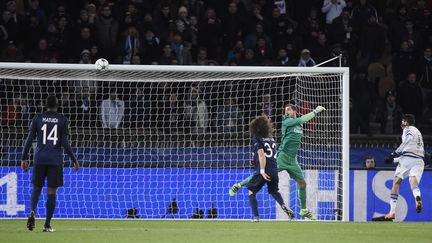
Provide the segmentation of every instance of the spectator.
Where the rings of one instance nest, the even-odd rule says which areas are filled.
[[[77,32],[81,32],[83,28],[87,28],[90,29],[91,32],[94,32],[94,26],[95,18],[90,18],[88,11],[85,9],[84,9],[80,11],[80,16],[78,20],[76,22],[76,26]]]
[[[298,65],[300,67],[312,67],[316,65],[315,61],[311,58],[311,52],[307,49],[302,49],[300,59]]]
[[[413,114],[416,118],[420,120],[423,110],[423,104],[422,91],[417,80],[415,73],[410,73],[407,78],[407,81],[402,83],[399,89],[397,99],[397,103],[401,106],[403,114]]]
[[[95,21],[95,27],[97,31],[98,35],[98,43],[100,44],[99,48],[100,48],[101,55],[105,57],[110,61],[115,54],[114,50],[115,50],[118,33],[119,29],[119,25],[117,21],[112,16],[111,8],[108,6],[104,6],[100,15]]]
[[[169,44],[165,44],[162,50],[162,56],[159,58],[158,63],[158,64],[163,65],[170,65],[172,60],[175,59],[175,55],[173,53],[170,45]]]
[[[269,94],[265,94],[262,96],[262,100],[260,104],[261,108],[261,114],[258,115],[263,115],[267,116],[268,119],[274,122],[273,116],[274,114],[273,105],[271,101],[271,95]]]
[[[191,39],[190,21],[188,15],[188,11],[186,7],[185,6],[181,6],[178,10],[178,18],[175,20],[176,30],[181,36],[185,41],[190,41]]]
[[[353,110],[357,117],[351,119],[355,119],[359,129],[362,134],[370,134],[369,123],[369,118],[372,110],[373,102],[373,90],[369,87],[370,83],[366,74],[365,70],[359,70],[356,76],[351,79],[350,88],[350,92],[353,105]]]
[[[151,106],[152,101],[150,99],[151,94],[146,94],[146,87],[140,87],[136,89],[136,93],[131,95],[131,99],[129,101],[128,110],[130,126],[136,128],[151,128],[150,124],[153,117],[150,116],[155,113],[154,112]]]
[[[374,169],[376,165],[375,160],[376,159],[372,156],[367,156],[364,163],[365,168],[370,169]]]
[[[88,50],[83,50],[80,55],[80,59],[79,63],[82,64],[90,64],[92,63],[91,56],[91,52]]]
[[[43,26],[38,19],[34,16],[30,16],[28,23],[24,28],[25,33],[27,33],[27,35],[24,41],[23,53],[28,57],[31,52],[34,51],[34,45],[41,39],[45,32]]]
[[[209,59],[216,59],[219,57],[221,38],[222,32],[220,19],[218,18],[214,9],[212,8],[207,8],[205,15],[199,27],[200,31],[199,32],[198,40],[199,46],[207,48],[207,54]]]
[[[50,51],[49,53],[46,39],[40,39],[38,45],[38,49],[34,50],[31,54],[31,61],[37,63],[48,63],[49,61],[50,55]]]
[[[244,26],[245,25],[244,20],[238,10],[238,6],[236,2],[235,1],[231,1],[228,5],[228,9],[227,13],[223,16],[221,24],[222,25],[223,37],[223,45],[225,50],[229,49],[230,48],[235,45],[235,41],[242,37],[243,32],[242,30]]]
[[[92,47],[96,45],[96,43],[91,37],[91,29],[87,27],[83,27],[80,31],[80,35],[78,39],[72,39],[70,44],[71,48],[70,47],[71,51],[69,54],[69,58],[70,56],[72,60],[76,62],[78,61],[78,54],[82,52],[84,50],[91,50]]]
[[[160,46],[160,42],[159,38],[155,36],[154,32],[151,30],[147,30],[144,32],[143,49],[143,55],[142,62],[145,64],[149,64],[153,61],[158,59],[161,53]]]
[[[197,60],[196,64],[199,65],[207,65],[209,60],[207,58],[207,49],[205,48],[200,48],[198,51]]]
[[[308,16],[304,22],[301,28],[304,41],[306,45],[308,45],[314,42],[320,33],[324,33],[324,29],[323,24],[321,20],[318,16],[316,8],[312,8],[309,12]]]
[[[124,116],[124,111],[125,107],[124,105],[124,101],[118,99],[117,96],[116,92],[112,90],[108,98],[102,101],[100,111],[101,109],[101,113],[102,127],[105,128],[120,128],[120,124],[122,123]]]
[[[369,64],[378,60],[382,56],[385,45],[386,39],[386,33],[384,28],[378,24],[377,20],[375,15],[371,15],[368,24],[364,27],[365,31],[361,38],[361,44],[360,42],[362,55],[367,62]]]
[[[292,19],[286,16],[282,16],[278,7],[274,7],[272,13],[269,25],[269,34],[272,41],[272,46],[276,49],[284,47],[288,43],[295,43],[300,42],[296,31],[298,23]]]
[[[319,63],[321,63],[331,58],[332,57],[331,48],[327,43],[327,39],[325,34],[319,34],[316,42],[311,47],[312,51],[314,54],[315,60]]]
[[[258,64],[263,64],[267,61],[273,58],[273,51],[266,41],[264,37],[260,36],[257,40],[257,43],[254,49],[254,53],[256,53],[255,58],[255,59]]]
[[[239,108],[235,103],[234,99],[232,97],[228,97],[224,99],[224,103],[223,106],[219,107],[217,119],[217,126],[219,131],[225,133],[237,133],[243,131],[244,121],[244,119]]]
[[[322,9],[321,8],[322,13],[326,14],[326,23],[329,25],[331,25],[334,19],[338,17],[342,12],[343,8],[347,7],[346,6],[346,4],[344,0],[324,0],[323,4]]]
[[[131,64],[135,65],[139,65],[142,64],[141,59],[139,55],[135,55],[132,57]]]
[[[426,108],[428,108],[432,107],[432,48],[428,47],[426,48],[425,48],[423,57],[416,66],[417,66],[417,72],[416,72],[419,77],[419,81],[423,94],[423,99],[424,97],[423,104],[424,104]]]
[[[287,54],[287,51],[285,49],[281,48],[282,49],[279,49],[275,64],[278,66],[290,66],[291,61]]]
[[[171,92],[169,99],[168,105],[165,108],[164,114],[166,114],[167,115],[163,117],[167,120],[165,120],[165,126],[164,126],[166,133],[170,134],[173,133],[177,133],[183,129],[184,127],[184,109],[182,105],[178,100],[178,96],[175,92]]]
[[[404,80],[408,75],[408,73],[414,70],[415,60],[416,62],[412,48],[409,47],[408,41],[402,41],[400,46],[400,50],[393,55],[392,61],[392,65],[393,77],[397,87],[398,85],[399,87],[400,82]]]
[[[132,60],[132,57],[136,55],[142,55],[143,50],[142,46],[142,42],[138,32],[135,26],[129,26],[127,30],[127,33],[125,37],[120,43],[121,47],[122,63],[125,64],[130,64]]]
[[[344,9],[339,17],[335,18],[332,23],[329,27],[329,33],[328,31],[329,39],[330,43],[335,44],[339,44],[347,46],[349,44],[350,44],[355,37],[353,30],[353,24],[351,19],[350,18],[350,12],[345,9]]]
[[[244,43],[245,43],[245,48],[250,49],[254,48],[254,47],[256,44],[259,37],[263,37],[268,45],[271,46],[271,40],[269,36],[265,33],[264,32],[264,27],[263,23],[257,23],[255,27],[255,31],[246,36]]]
[[[175,32],[173,39],[171,43],[171,48],[173,51],[175,55],[179,65],[188,65],[192,63],[192,57],[190,51],[190,44],[183,42],[182,37],[182,36],[178,31],[176,34]]]
[[[406,21],[408,18],[408,13],[407,9],[405,5],[400,5],[397,10],[397,16],[391,17],[389,19],[389,33],[391,38],[389,40],[391,41],[393,49],[397,49],[400,45],[401,38],[397,38],[403,33]]]
[[[374,17],[375,20],[378,20],[378,15],[376,10],[375,7],[368,3],[367,0],[360,0],[358,4],[353,8],[352,13],[352,17],[354,24],[356,28],[360,33],[360,37],[361,36],[365,33],[370,33],[368,32],[363,32],[366,30],[365,28],[370,21],[371,17]]]
[[[227,57],[227,61],[228,63],[232,61],[236,62],[237,63],[243,58],[245,50],[243,44],[244,43],[240,40],[237,40],[234,47],[229,51]]]
[[[255,66],[258,64],[255,62],[254,55],[255,55],[254,51],[250,49],[246,49],[245,54],[245,58],[238,63],[242,66]]]
[[[81,93],[77,94],[78,98],[77,96],[76,104],[73,104],[73,108],[75,108],[74,112],[71,113],[76,115],[75,120],[74,120],[77,127],[86,128],[91,128],[96,126],[96,121],[97,107],[95,98],[90,95],[90,89],[87,87],[83,87]]]
[[[401,107],[396,103],[396,97],[394,91],[387,91],[385,98],[385,104],[378,106],[377,116],[377,120],[380,124],[380,130],[382,134],[399,134],[401,129],[400,124],[401,123],[402,111]]]
[[[168,37],[170,29],[170,25],[173,21],[169,6],[167,5],[162,5],[159,11],[158,11],[152,16],[155,16],[154,21],[155,22],[155,26],[159,26],[158,27],[156,35],[159,36],[162,42],[166,42],[168,39]]]
[[[18,49],[13,41],[9,41],[6,49],[3,50],[1,57],[1,61],[4,62],[24,62],[25,60],[25,58],[23,54],[20,49]]]
[[[186,101],[184,106],[185,110],[185,121],[190,124],[186,124],[186,127],[191,127],[191,132],[199,134],[203,133],[207,130],[209,123],[209,115],[207,106],[205,102],[200,98],[200,94],[198,88],[192,87],[187,101]]]

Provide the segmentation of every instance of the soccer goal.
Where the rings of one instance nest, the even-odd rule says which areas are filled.
[[[150,219],[173,218],[251,219],[251,213],[248,202],[247,189],[243,188],[233,197],[228,196],[228,188],[250,175],[253,171],[250,165],[251,151],[248,123],[255,115],[266,114],[276,126],[275,137],[279,143],[283,104],[294,101],[300,114],[308,113],[319,104],[328,109],[304,126],[304,137],[298,159],[306,174],[308,207],[321,220],[349,220],[349,123],[348,68],[324,67],[305,68],[289,67],[181,66],[142,66],[110,65],[109,70],[96,71],[93,65],[63,64],[0,63],[1,124],[0,129],[0,217],[25,217],[30,204],[31,174],[22,172],[19,165],[22,147],[32,115],[43,110],[44,98],[54,93],[60,100],[59,111],[70,119],[72,146],[83,169],[75,173],[66,159],[64,174],[65,186],[59,189],[55,218],[137,218]],[[280,172],[280,190],[287,204],[298,214],[300,209],[295,182],[284,172]],[[261,219],[284,219],[285,215],[264,189],[258,195]],[[42,218],[45,214],[42,197],[37,214]]]

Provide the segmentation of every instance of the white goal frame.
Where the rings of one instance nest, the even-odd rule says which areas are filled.
[[[203,72],[222,73],[230,71],[240,73],[256,74],[257,76],[261,73],[269,74],[274,73],[276,78],[282,73],[293,75],[297,74],[339,74],[341,77],[342,97],[341,95],[342,105],[342,186],[342,221],[349,221],[349,67],[284,67],[244,66],[180,66],[158,65],[110,65],[108,71],[97,72],[94,65],[84,64],[59,64],[37,63],[0,63],[0,72],[4,69],[13,69],[55,70],[61,80],[76,80],[79,78],[89,80],[103,80],[120,82],[125,81],[139,81],[139,76],[127,77],[121,81],[118,76],[110,74],[123,71],[162,72],[170,72],[177,71],[185,73],[190,72],[198,73]],[[31,77],[12,72],[1,76],[6,79],[38,79],[53,80],[57,79],[54,74],[53,77],[37,76],[37,71]],[[167,80],[172,80],[172,77],[165,78],[159,76],[152,82],[157,82]],[[72,69],[77,76],[73,76]],[[221,80],[224,80],[222,75]]]

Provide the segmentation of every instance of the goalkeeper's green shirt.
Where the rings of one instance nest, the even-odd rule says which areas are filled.
[[[285,117],[282,122],[282,132],[281,143],[278,150],[280,152],[285,152],[290,158],[295,158],[300,147],[301,142],[303,135],[303,123],[307,122],[316,116],[316,112],[313,111],[309,113],[297,118],[293,118]]]

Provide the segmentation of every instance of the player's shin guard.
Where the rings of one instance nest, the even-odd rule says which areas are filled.
[[[390,197],[390,210],[389,214],[395,214],[396,206],[398,198],[398,194],[391,194]]]
[[[46,207],[47,211],[46,218],[45,227],[50,226],[50,222],[52,217],[53,217],[54,212],[56,203],[56,194],[48,194],[48,199],[46,203]]]
[[[258,205],[256,197],[256,194],[250,194],[249,196],[249,200],[252,211],[255,217],[258,217],[259,216],[258,209]]]
[[[253,176],[254,175],[252,175],[248,177],[239,183],[242,187],[248,184],[251,180]]]
[[[298,191],[299,196],[300,200],[300,203],[301,209],[306,209],[307,205],[306,207],[306,187],[304,186],[299,186]]]
[[[41,187],[36,187],[36,185],[33,189],[31,196],[31,211],[34,212],[35,212],[39,199],[39,197],[41,193],[42,189]]]

